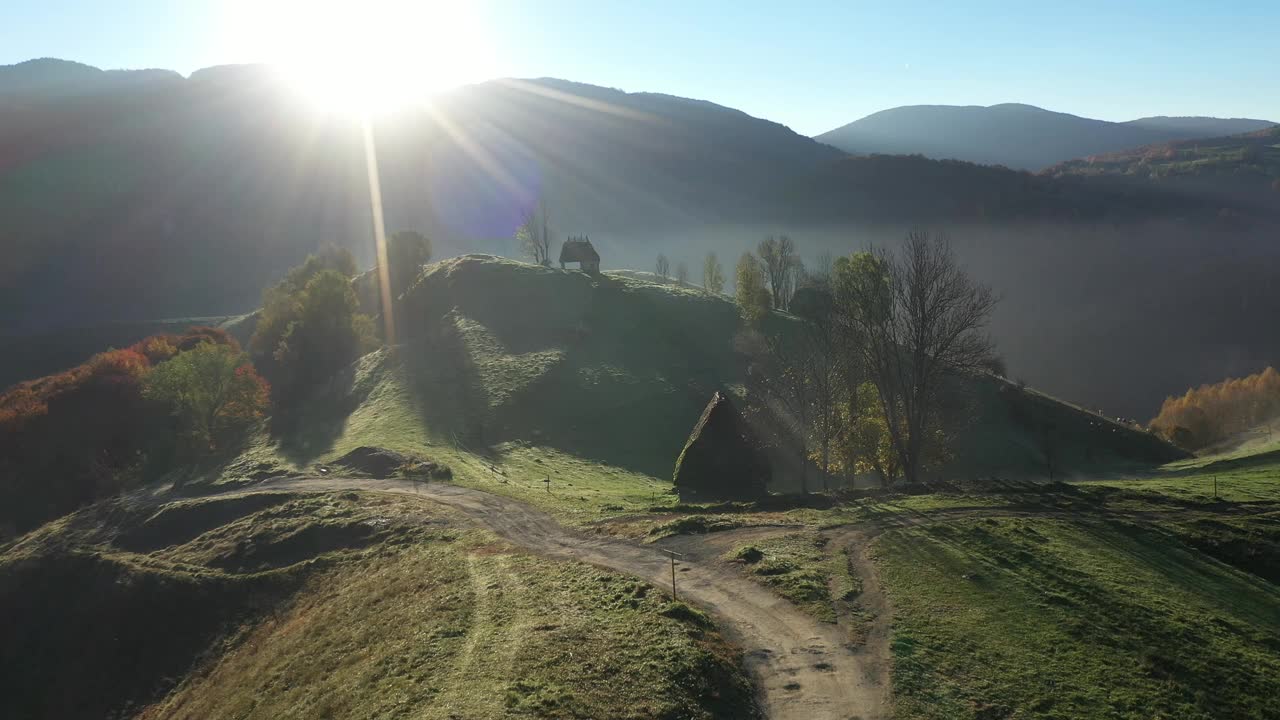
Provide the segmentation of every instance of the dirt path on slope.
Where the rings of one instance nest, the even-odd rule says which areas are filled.
[[[865,643],[852,647],[843,628],[811,618],[788,601],[718,560],[718,553],[691,551],[676,566],[679,596],[713,616],[724,637],[745,652],[745,663],[758,688],[760,704],[767,716],[775,720],[879,720],[888,716],[888,674],[887,621],[883,646]],[[325,477],[312,479],[284,479],[228,490],[223,495],[285,490],[304,491],[357,490],[403,493],[427,498],[455,509],[515,545],[544,556],[577,560],[638,577],[660,588],[670,589],[671,566],[662,544],[646,546],[612,538],[585,534],[562,526],[553,517],[513,499],[446,483],[414,483],[409,481]],[[666,544],[683,552],[707,542],[718,543],[714,536],[686,536]],[[879,585],[867,583],[875,570],[869,566],[862,568],[865,595]]]

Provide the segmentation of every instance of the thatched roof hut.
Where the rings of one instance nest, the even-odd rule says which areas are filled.
[[[754,499],[766,494],[771,472],[769,461],[746,421],[725,395],[717,391],[713,396],[692,431],[676,463],[673,480],[682,499],[712,500],[717,499]]]

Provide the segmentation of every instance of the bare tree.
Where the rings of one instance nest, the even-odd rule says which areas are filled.
[[[677,262],[676,273],[676,279],[678,283],[683,286],[688,284],[689,274],[687,264],[683,261]]]
[[[658,277],[665,281],[665,280],[669,279],[670,268],[670,264],[668,259],[665,255],[660,253],[657,257],[655,269]]]
[[[758,246],[757,251],[764,268],[775,309],[786,310],[796,285],[796,276],[801,267],[794,242],[788,235],[767,236]]]
[[[710,251],[704,260],[703,269],[703,286],[706,291],[715,294],[719,294],[723,291],[724,279],[723,269],[715,253]]]
[[[550,259],[551,249],[551,235],[549,231],[549,218],[547,209],[544,201],[540,200],[537,206],[529,210],[517,230],[515,237],[523,252],[537,264],[549,267],[551,263]]]
[[[935,441],[939,425],[943,384],[947,377],[981,372],[989,366],[994,347],[984,331],[998,298],[988,286],[973,281],[959,265],[947,239],[913,231],[896,254],[883,248],[842,260],[836,265],[838,318],[860,342],[847,350],[857,354],[875,383],[896,463],[908,482],[919,481],[922,459]]]

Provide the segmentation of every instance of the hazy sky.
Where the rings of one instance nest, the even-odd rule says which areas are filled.
[[[1120,120],[1146,115],[1211,115],[1259,117],[1280,121],[1280,0],[1000,2],[916,2],[911,0],[808,2],[709,1],[651,2],[488,0],[431,13],[413,12],[406,23],[393,6],[423,3],[356,0],[340,3],[337,12],[355,14],[372,7],[391,7],[385,23],[373,26],[447,69],[450,82],[481,80],[491,75],[526,77],[555,76],[634,91],[656,91],[710,100],[781,122],[804,134],[817,134],[880,109],[907,104],[989,104],[1017,101],[1091,117]],[[280,59],[280,53],[307,41],[284,24],[260,20],[262,3],[245,0],[3,0],[0,4],[0,65],[48,55],[108,68],[164,67],[187,73],[208,65]],[[441,44],[475,46],[477,58],[434,56],[430,49]],[[310,4],[280,0],[287,8]],[[465,31],[454,30],[465,15]]]

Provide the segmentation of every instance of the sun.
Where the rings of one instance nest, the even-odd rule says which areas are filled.
[[[325,112],[365,116],[390,111],[422,101],[434,92],[464,83],[480,81],[495,76],[492,49],[475,3],[438,0],[270,0],[234,4],[229,29],[244,56],[256,56],[276,66],[308,103]]]

